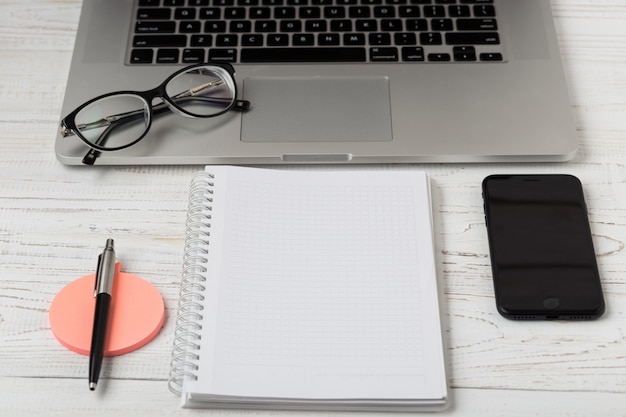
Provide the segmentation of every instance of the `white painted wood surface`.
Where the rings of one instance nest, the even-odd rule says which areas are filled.
[[[441,415],[474,416],[626,416],[626,142],[626,4],[621,0],[553,0],[552,4],[581,144],[576,160],[566,164],[419,165],[434,179],[436,234],[446,349],[453,406]],[[0,416],[136,415],[141,416],[279,414],[270,412],[196,411],[179,409],[177,398],[167,390],[167,379],[180,275],[188,185],[199,166],[175,167],[65,167],[55,160],[53,146],[81,2],[77,0],[0,1]],[[584,184],[607,304],[606,316],[596,322],[511,322],[500,317],[495,310],[479,182],[490,173],[562,172],[577,175]],[[55,294],[71,280],[91,272],[106,237],[114,237],[124,269],[150,280],[162,293],[168,310],[165,326],[154,341],[138,351],[105,361],[101,384],[95,393],[87,391],[87,358],[68,351],[58,343],[49,329],[48,308]]]

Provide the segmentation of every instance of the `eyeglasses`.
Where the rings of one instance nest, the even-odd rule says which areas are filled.
[[[181,69],[170,76],[158,87],[145,91],[120,91],[102,95],[88,101],[70,113],[61,121],[59,131],[63,137],[75,135],[91,148],[83,160],[84,164],[93,164],[101,151],[114,151],[127,148],[137,143],[145,137],[151,126],[153,118],[170,110],[178,115],[194,118],[208,118],[218,116],[231,110],[248,111],[250,103],[244,100],[237,100],[237,90],[234,78],[234,68],[228,64],[198,64]],[[156,104],[152,103],[157,98],[163,100]]]

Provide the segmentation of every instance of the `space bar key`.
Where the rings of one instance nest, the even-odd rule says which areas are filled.
[[[284,48],[273,48],[245,48],[241,50],[241,62],[246,63],[260,63],[283,62],[289,63],[298,62],[361,62],[366,61],[366,52],[365,48],[352,47],[338,48],[300,48],[296,47]]]

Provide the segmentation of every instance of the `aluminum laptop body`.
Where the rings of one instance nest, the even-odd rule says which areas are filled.
[[[181,164],[385,163],[484,162],[521,161],[565,161],[574,157],[577,147],[575,129],[549,2],[542,0],[493,0],[497,15],[502,58],[499,63],[487,60],[439,62],[435,59],[419,62],[381,54],[375,62],[307,62],[233,62],[239,96],[252,102],[247,113],[232,112],[213,119],[191,119],[172,114],[155,121],[145,139],[128,149],[103,153],[95,163],[99,165]],[[134,0],[84,0],[63,107],[62,117],[84,102],[98,95],[119,90],[148,90],[158,85],[170,74],[182,67],[184,63],[131,64],[131,46],[136,43],[138,6]],[[77,138],[57,135],[55,147],[57,158],[64,164],[79,165],[88,148]],[[379,49],[369,44],[363,48],[373,56]],[[412,4],[412,0],[395,0],[390,3]],[[433,4],[448,4],[456,2],[433,0]],[[324,4],[328,0],[307,0]],[[264,50],[255,51],[264,59]]]

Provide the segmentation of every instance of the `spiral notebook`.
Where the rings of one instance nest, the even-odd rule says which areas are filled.
[[[169,383],[171,390],[181,395],[182,407],[326,410],[429,411],[442,409],[448,403],[434,254],[429,182],[424,172],[372,170],[345,171],[264,169],[207,165],[206,170],[192,179],[182,281]]]

